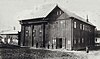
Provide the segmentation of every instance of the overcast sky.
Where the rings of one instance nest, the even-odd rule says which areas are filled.
[[[86,19],[86,15],[90,16],[89,17],[89,21],[92,22],[96,27],[97,25],[97,29],[100,29],[100,0],[0,0],[0,30],[4,30],[13,29],[13,26],[15,26],[18,31],[20,29],[20,25],[18,21],[18,17],[17,19],[19,13],[24,10],[25,10],[29,9],[27,10],[33,9],[35,5],[37,5],[47,3],[59,3],[57,4],[65,8],[70,11],[71,11],[80,16]]]

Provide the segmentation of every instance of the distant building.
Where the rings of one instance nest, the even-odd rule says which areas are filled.
[[[3,38],[2,37],[2,41],[5,45],[6,44],[18,45],[19,37],[18,39],[19,34],[18,36],[19,32],[15,30],[11,30],[13,31],[5,31],[1,33],[0,34]]]
[[[97,30],[96,33],[96,38],[95,43],[99,43],[100,45],[100,30]]]
[[[87,46],[94,46],[95,42],[95,26],[88,21],[88,19],[86,20],[62,8],[55,4],[46,4],[48,5],[44,5],[40,7],[35,7],[37,8],[30,12],[29,11],[28,16],[27,14],[25,18],[24,16],[20,19],[21,29],[21,40],[20,42],[21,46],[35,47],[40,48],[42,47],[47,48],[60,49],[62,48],[72,50],[76,50],[85,48]]]
[[[0,44],[2,41],[2,36],[0,34]]]

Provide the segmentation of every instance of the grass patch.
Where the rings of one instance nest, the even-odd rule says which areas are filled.
[[[0,55],[2,59],[60,59],[58,58],[63,59],[84,59],[82,57],[77,55],[72,52],[67,52],[53,51],[41,49],[36,49],[22,48],[1,48],[0,50],[1,54]]]

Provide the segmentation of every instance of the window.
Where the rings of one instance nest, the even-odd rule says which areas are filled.
[[[80,37],[78,40],[78,43],[80,43]]]
[[[74,44],[76,44],[76,39],[74,39]]]
[[[56,39],[54,37],[53,39],[53,44],[55,44],[56,43]]]
[[[72,41],[68,40],[68,44],[71,44],[71,42]]]
[[[57,11],[57,15],[63,14],[62,13],[62,11]]]
[[[26,32],[26,36],[28,36],[29,31],[27,29]]]
[[[83,25],[83,31],[85,26],[86,25]]]
[[[40,34],[42,32],[41,28],[40,30]]]
[[[26,30],[26,34],[27,33],[30,31]]]
[[[62,13],[60,10],[60,15]]]
[[[59,12],[57,10],[57,15],[59,15]]]
[[[84,30],[86,30],[87,32],[88,29],[86,25]]]
[[[40,29],[39,32],[39,36],[42,36],[42,29]]]
[[[84,38],[82,38],[82,43],[84,43]]]
[[[41,34],[42,30],[42,26],[40,26],[39,31]]]
[[[63,21],[60,21],[61,24],[63,24]]]
[[[80,24],[80,29],[82,29],[82,24]]]
[[[33,30],[33,33],[37,31],[35,30]]]
[[[35,36],[36,32],[36,30],[33,30],[33,38]]]
[[[74,22],[74,28],[76,28],[76,22]]]

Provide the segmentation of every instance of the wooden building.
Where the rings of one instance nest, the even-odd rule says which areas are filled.
[[[9,31],[5,31],[0,33],[0,34],[3,38],[2,37],[2,42],[5,44],[15,45],[19,45],[18,41],[19,41],[20,36],[20,32],[19,32],[15,30],[11,30]]]
[[[78,16],[73,13],[70,12],[65,9],[64,10],[61,6],[60,8],[57,4],[46,4],[48,5],[43,5],[40,7],[36,7],[32,12],[32,10],[28,13],[27,14],[27,15],[20,17],[20,21],[19,19],[21,26],[21,40],[20,42],[21,46],[35,47],[40,48],[42,47],[47,48],[54,49],[58,49],[65,48],[63,49],[73,50],[82,49],[86,47],[87,46],[93,46],[94,44],[95,35],[94,30],[95,32],[95,26],[88,21],[88,19],[86,20]]]

